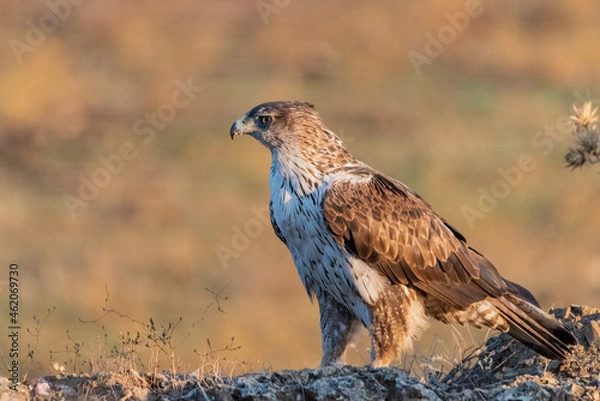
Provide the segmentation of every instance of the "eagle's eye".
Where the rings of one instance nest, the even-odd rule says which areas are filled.
[[[271,123],[272,121],[272,117],[270,116],[260,116],[259,119],[260,123],[267,125]]]

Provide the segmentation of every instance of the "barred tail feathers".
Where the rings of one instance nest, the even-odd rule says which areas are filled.
[[[576,345],[577,341],[573,334],[560,323],[541,309],[519,296],[510,293],[502,296],[503,297],[493,299],[492,302],[508,322],[510,327],[508,333],[516,339],[542,355],[551,359],[560,360],[564,360],[570,352],[570,346]]]

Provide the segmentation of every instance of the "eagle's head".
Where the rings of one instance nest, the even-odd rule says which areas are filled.
[[[234,123],[229,131],[232,139],[236,136],[246,134],[253,137],[271,150],[274,171],[279,173],[295,182],[300,192],[305,192],[314,187],[316,182],[336,169],[345,166],[358,163],[356,159],[346,150],[340,138],[327,128],[311,103],[295,101],[280,101],[260,104],[252,109]]]
[[[261,104],[253,108],[243,116],[234,122],[230,130],[230,135],[232,139],[236,136],[246,134],[253,137],[272,150],[280,147],[285,144],[292,145],[299,144],[308,139],[314,140],[326,129],[319,114],[315,110],[312,103],[296,101],[275,101]]]

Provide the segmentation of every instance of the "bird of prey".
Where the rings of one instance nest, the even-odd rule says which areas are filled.
[[[260,104],[235,121],[230,130],[230,138],[244,134],[252,136],[270,150],[272,158],[270,177],[270,216],[275,233],[289,249],[302,282],[310,297],[318,300],[323,353],[321,367],[340,363],[348,343],[361,324],[367,328],[371,337],[371,366],[387,366],[403,352],[411,349],[413,341],[426,325],[427,316],[446,323],[469,324],[479,328],[487,326],[507,333],[539,353],[551,359],[564,360],[577,341],[570,332],[541,308],[531,293],[521,286],[503,278],[492,263],[469,245],[463,235],[433,210],[430,205],[403,183],[372,168],[351,155],[338,136],[328,129],[312,104],[298,101],[280,101]]]

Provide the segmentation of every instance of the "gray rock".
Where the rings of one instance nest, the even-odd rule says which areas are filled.
[[[229,378],[217,376],[200,376],[196,374],[175,374],[168,372],[153,374],[131,371],[120,374],[105,372],[94,375],[66,375],[45,377],[19,385],[18,392],[9,390],[9,379],[0,378],[0,401],[18,400],[76,400],[82,398],[108,400],[149,400],[252,401],[313,401],[356,400],[463,401],[471,400],[514,401],[578,400],[600,401],[600,310],[583,306],[572,306],[568,308],[556,309],[551,312],[574,332],[581,345],[574,348],[572,356],[563,362],[549,361],[504,334],[490,338],[480,349],[468,356],[448,373],[420,380],[397,368],[380,368],[345,366],[330,367],[323,369],[286,370],[274,372],[256,372]]]

